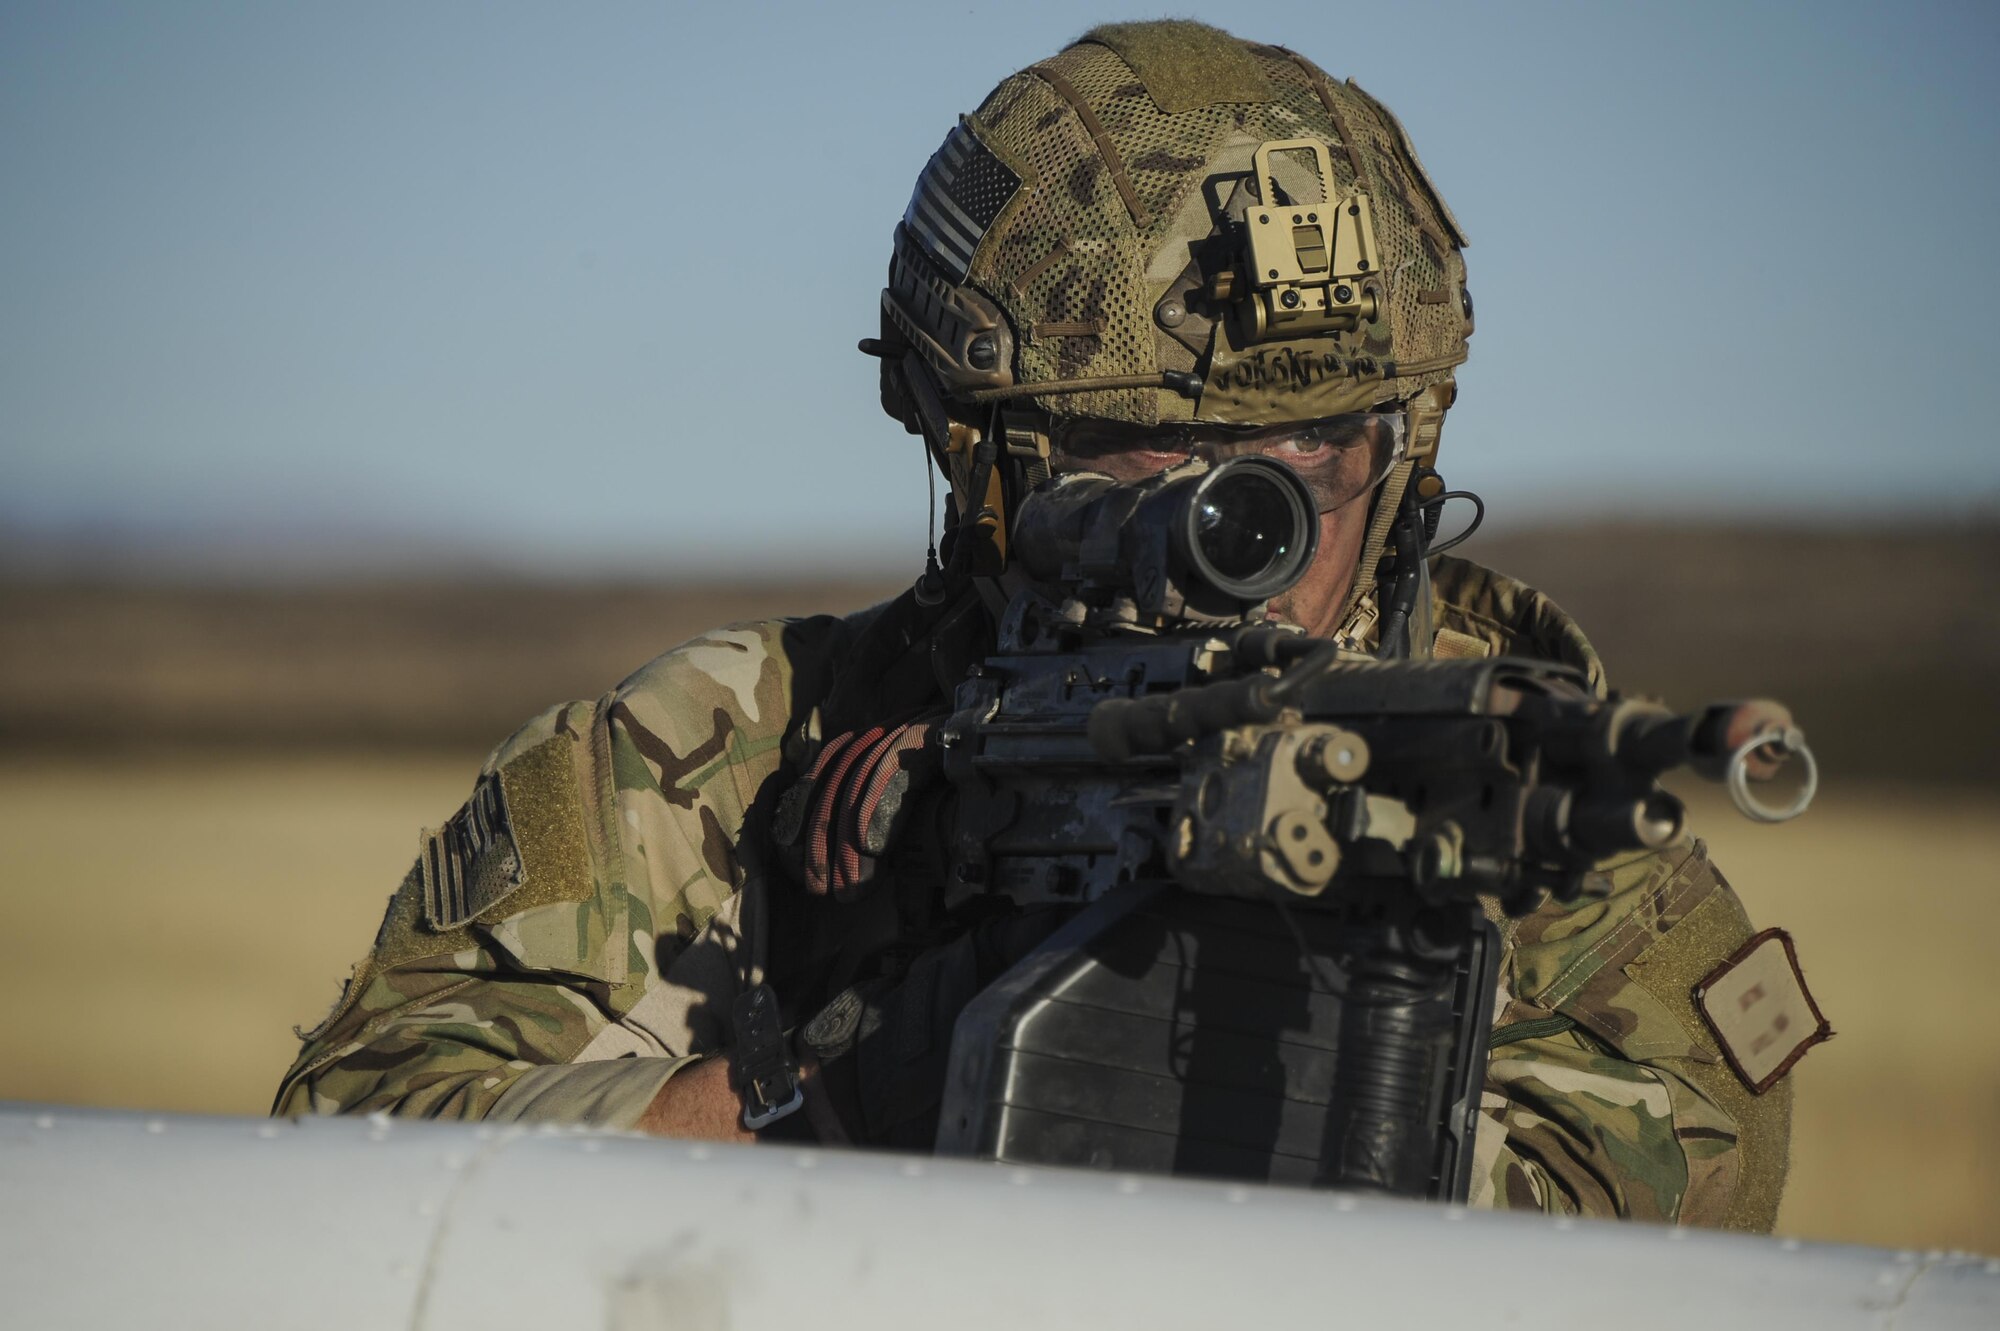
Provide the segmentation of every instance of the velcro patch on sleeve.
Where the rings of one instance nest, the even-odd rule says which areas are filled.
[[[1809,1049],[1834,1034],[1805,984],[1790,934],[1776,927],[1757,934],[1694,986],[1692,994],[1697,1009],[1714,1034],[1728,1063],[1745,1086],[1759,1096],[1772,1088]]]
[[[480,780],[471,799],[440,830],[427,836],[420,859],[424,921],[432,931],[450,930],[472,923],[488,923],[537,906],[589,900],[597,892],[570,740],[557,735],[517,754]]]

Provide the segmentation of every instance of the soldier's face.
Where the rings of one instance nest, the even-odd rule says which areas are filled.
[[[1313,562],[1298,583],[1270,602],[1270,613],[1317,636],[1328,636],[1339,627],[1340,615],[1355,578],[1369,520],[1371,491],[1358,496],[1340,508],[1319,514],[1319,543]]]
[[[1199,430],[1158,431],[1126,426],[1098,426],[1059,433],[1050,462],[1056,472],[1094,471],[1124,482],[1143,480],[1199,454],[1214,459],[1254,452],[1284,462],[1298,473],[1321,502],[1319,541],[1314,561],[1297,584],[1270,602],[1270,613],[1321,637],[1335,630],[1356,573],[1375,487],[1400,453],[1400,417],[1357,412],[1349,417],[1328,419],[1313,430],[1260,432],[1253,435],[1220,433],[1206,441]]]

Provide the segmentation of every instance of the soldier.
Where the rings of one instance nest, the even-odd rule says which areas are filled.
[[[1580,629],[1545,596],[1473,563],[1394,550],[1389,525],[1409,486],[1442,489],[1430,467],[1473,323],[1459,229],[1387,108],[1293,52],[1179,21],[1107,26],[1000,84],[931,158],[895,236],[880,340],[884,407],[925,442],[954,489],[946,560],[897,600],[853,615],[732,625],[667,652],[597,702],[567,702],[538,716],[491,755],[465,807],[430,836],[334,1010],[306,1036],[275,1109],[569,1122],[693,1137],[748,1140],[731,1005],[768,980],[795,1024],[857,977],[873,977],[878,1011],[936,1047],[965,998],[1041,935],[1033,920],[980,927],[934,917],[909,856],[841,877],[825,844],[778,814],[800,774],[883,760],[901,722],[942,704],[990,640],[1009,502],[1052,471],[1089,469],[1137,479],[1199,453],[1259,451],[1293,465],[1321,502],[1319,555],[1306,578],[1272,605],[1272,615],[1366,652],[1391,639],[1412,655],[1525,654],[1604,674]],[[1754,1077],[1696,1009],[1693,988],[1753,935],[1739,902],[1696,841],[1616,867],[1608,898],[1509,921],[1472,1191],[1475,1204],[1768,1230],[1785,1175],[1791,1087],[1782,1075]],[[806,1113],[766,1131],[921,1146],[935,1117],[937,1058],[919,1059],[894,1088],[814,1068],[808,1055]],[[1244,234],[1259,229],[1283,263],[1247,265]]]

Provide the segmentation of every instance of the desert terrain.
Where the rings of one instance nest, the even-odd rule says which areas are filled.
[[[596,695],[663,648],[727,619],[849,608],[895,590],[895,582],[725,586],[479,582],[230,587],[0,580],[0,1005],[0,1099],[261,1114],[295,1045],[289,1027],[314,1021],[365,944],[419,837],[463,800],[482,752],[549,701]],[[1736,818],[1714,791],[1692,791],[1697,824],[1759,923],[1788,926],[1837,1037],[1799,1065],[1794,1170],[1779,1229],[1803,1237],[2000,1252],[2000,1019],[1991,955],[2000,943],[1999,599],[1991,591],[2000,531],[1977,526],[1926,534],[1656,527],[1543,531],[1481,539],[1465,553],[1543,586],[1587,625],[1620,685],[1690,703],[1714,696],[1775,695],[1793,704],[1827,768],[1821,803],[1798,823],[1767,829]]]

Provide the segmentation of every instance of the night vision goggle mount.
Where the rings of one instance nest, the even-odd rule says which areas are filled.
[[[1245,207],[1242,261],[1213,278],[1208,294],[1215,303],[1237,303],[1245,310],[1244,329],[1257,341],[1350,330],[1378,315],[1377,295],[1366,279],[1380,271],[1380,255],[1373,226],[1371,200],[1359,189],[1337,195],[1328,150],[1318,139],[1268,140],[1252,156],[1258,200]],[[1280,203],[1286,193],[1274,173],[1274,157],[1293,153],[1310,155],[1321,186],[1319,203]]]

